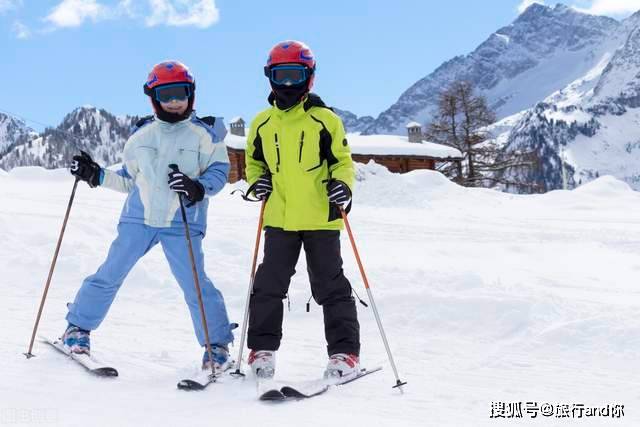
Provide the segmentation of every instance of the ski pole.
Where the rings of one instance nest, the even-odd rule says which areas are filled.
[[[195,259],[193,252],[191,237],[183,200],[183,194],[178,194],[182,218],[184,226],[193,275],[202,321],[202,325],[205,333],[205,343],[211,366],[212,375],[215,376],[216,374],[213,361],[212,352],[208,328],[201,291]],[[170,164],[169,167],[175,172],[179,172],[179,167],[175,164]]]
[[[28,351],[24,355],[29,359],[35,356],[32,352],[37,331],[50,285],[52,277],[63,238],[68,220],[78,184],[80,178],[76,178],[73,187],[62,226],[53,258],[46,283],[33,329]]]
[[[386,335],[384,331],[377,307],[366,276],[353,235],[346,213],[342,207],[339,207],[340,212],[348,233],[349,237],[360,272],[367,292],[382,339],[391,365],[396,379],[396,383],[392,388],[398,388],[402,391],[402,386],[408,384],[400,379],[389,345]]]
[[[242,357],[247,331],[248,327],[250,299],[252,293],[256,270],[258,254],[260,243],[263,221],[263,216],[266,204],[266,199],[262,201],[261,206],[257,231],[256,240],[253,257],[252,267],[249,285],[246,299],[242,332],[239,350],[237,370],[231,375],[238,376],[244,376],[240,369],[242,362]]]

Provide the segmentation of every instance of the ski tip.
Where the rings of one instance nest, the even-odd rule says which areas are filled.
[[[264,401],[282,401],[286,400],[286,396],[279,390],[270,390],[260,395],[259,400]]]
[[[180,390],[187,391],[201,391],[205,389],[207,385],[204,385],[198,382],[193,380],[186,379],[181,381],[177,384],[177,388]]]
[[[330,386],[325,384],[324,386],[310,393],[304,393],[291,386],[286,386],[282,387],[280,391],[286,398],[299,400],[313,397],[324,393],[329,390]]]
[[[104,367],[100,368],[92,369],[91,372],[101,377],[118,377],[119,375],[118,371],[114,368],[110,367]]]

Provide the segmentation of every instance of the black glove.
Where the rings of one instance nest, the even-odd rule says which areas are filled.
[[[261,200],[265,200],[273,191],[272,180],[271,173],[267,172],[256,181],[254,190],[254,194],[257,198]]]
[[[71,174],[82,180],[87,182],[92,189],[100,185],[101,173],[102,168],[95,162],[93,160],[90,155],[83,151],[81,151],[81,155],[74,156],[70,169]]]
[[[348,207],[351,202],[351,192],[349,188],[346,184],[341,181],[337,180],[330,180],[327,185],[327,191],[329,202],[345,209]]]
[[[170,189],[178,193],[184,194],[185,197],[192,203],[188,205],[188,207],[198,202],[203,200],[205,193],[204,187],[200,182],[192,180],[192,179],[185,175],[176,168],[175,170],[168,174],[169,179],[168,182]]]

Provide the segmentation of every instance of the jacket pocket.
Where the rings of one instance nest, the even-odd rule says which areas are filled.
[[[144,173],[149,176],[154,176],[148,174],[157,169],[158,157],[158,149],[152,146],[146,146],[142,145],[135,148],[136,158],[140,170]]]
[[[310,135],[302,130],[298,145],[298,162],[301,168],[305,172],[311,172],[322,167],[323,163],[323,160],[321,156],[319,141],[318,137],[312,134]]]
[[[200,167],[199,160],[200,154],[198,150],[191,149],[185,148],[178,149],[177,163],[181,172],[191,177],[196,177],[200,175]]]

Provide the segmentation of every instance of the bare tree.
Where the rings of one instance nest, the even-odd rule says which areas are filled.
[[[506,178],[503,172],[509,168],[518,167],[526,167],[531,161],[529,153],[506,153],[491,140],[491,135],[486,128],[497,120],[495,113],[488,107],[486,99],[482,96],[476,95],[472,83],[465,81],[455,81],[440,94],[438,111],[432,123],[428,126],[427,137],[433,142],[451,146],[459,150],[463,155],[463,161],[444,165],[440,170],[447,176],[463,185],[473,187],[488,187],[500,184],[512,186],[528,186]]]

